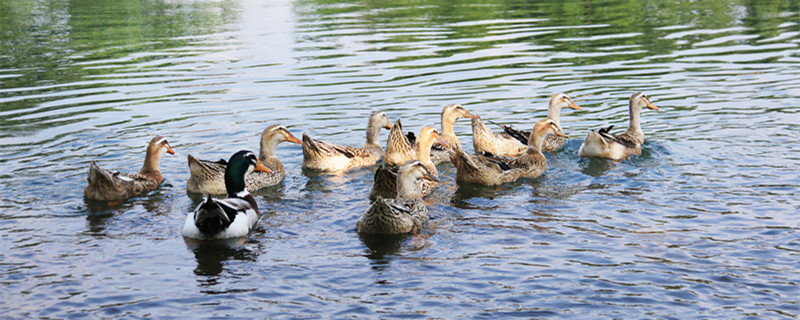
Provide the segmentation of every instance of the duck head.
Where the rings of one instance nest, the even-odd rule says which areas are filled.
[[[229,160],[225,171],[224,178],[227,192],[229,197],[241,197],[248,192],[245,187],[245,175],[250,172],[254,171],[267,172],[272,172],[260,163],[253,152],[245,150],[243,150],[234,154]]]

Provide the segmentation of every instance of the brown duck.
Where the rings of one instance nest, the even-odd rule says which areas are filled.
[[[128,173],[114,172],[103,169],[98,166],[95,161],[92,161],[88,172],[88,185],[84,190],[84,195],[86,198],[100,201],[106,201],[112,204],[119,202],[141,193],[154,190],[163,182],[163,178],[159,169],[160,159],[165,153],[175,154],[165,137],[157,136],[152,138],[146,149],[144,164],[138,173]]]

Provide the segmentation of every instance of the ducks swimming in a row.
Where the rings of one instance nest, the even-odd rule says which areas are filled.
[[[316,140],[304,134],[302,142],[281,125],[269,126],[262,134],[259,158],[249,151],[236,152],[228,161],[207,161],[188,156],[191,177],[187,182],[187,192],[206,194],[205,200],[187,217],[183,232],[186,237],[198,239],[221,239],[246,235],[259,217],[258,207],[249,191],[280,183],[286,173],[275,153],[277,145],[286,141],[303,144],[303,168],[330,173],[342,173],[352,168],[372,166],[384,157],[384,163],[376,172],[370,198],[374,200],[370,208],[360,217],[356,228],[362,233],[395,234],[417,229],[427,220],[427,211],[421,198],[432,190],[439,181],[436,164],[449,160],[456,168],[456,182],[497,185],[523,178],[534,178],[543,174],[548,165],[543,153],[561,148],[567,137],[559,123],[559,112],[565,107],[581,110],[569,97],[560,92],[551,98],[547,118],[537,121],[530,133],[504,125],[504,133],[491,132],[478,117],[459,105],[447,105],[441,113],[442,131],[426,126],[416,135],[404,133],[400,119],[393,126],[384,112],[373,112],[368,120],[366,145],[362,148],[347,147]],[[156,136],[148,145],[144,165],[138,174],[126,174],[101,170],[93,160],[89,172],[89,183],[84,192],[86,198],[114,203],[156,188],[163,180],[158,168],[161,156],[166,153],[175,154],[164,137]],[[590,132],[579,149],[579,155],[621,160],[633,155],[640,155],[644,137],[640,124],[639,112],[644,108],[659,109],[640,91],[629,99],[630,124],[627,131],[616,136],[608,132],[614,126]],[[456,120],[464,117],[472,119],[475,154],[465,153],[453,129]],[[385,153],[378,142],[381,127],[391,129]],[[217,200],[207,195],[226,193],[229,198]]]

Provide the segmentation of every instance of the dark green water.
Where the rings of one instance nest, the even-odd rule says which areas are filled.
[[[800,5],[795,1],[548,1],[541,2],[387,1],[42,1],[5,0],[0,3],[0,279],[0,314],[10,318],[158,318],[217,317],[258,318],[710,318],[800,318],[800,81]],[[179,233],[185,217],[198,203],[185,193],[187,153],[209,159],[226,158],[239,149],[257,149],[260,132],[269,124],[285,124],[298,137],[304,132],[333,143],[362,145],[367,114],[380,109],[415,131],[425,125],[439,126],[439,113],[445,104],[458,103],[484,118],[525,127],[545,116],[548,97],[556,92],[567,92],[584,110],[563,112],[561,122],[571,139],[563,150],[548,155],[549,169],[542,178],[490,188],[458,186],[452,165],[438,167],[445,183],[428,201],[433,223],[423,238],[372,239],[359,237],[354,228],[358,216],[367,208],[372,169],[355,171],[341,177],[318,176],[301,170],[302,153],[297,145],[282,145],[277,152],[288,170],[284,183],[255,193],[264,214],[244,245],[189,247]],[[166,183],[159,189],[111,208],[84,200],[81,194],[91,159],[110,169],[135,172],[141,165],[145,144],[156,134],[166,135],[178,154],[161,160]],[[578,158],[576,152],[589,129],[627,125],[627,98],[635,91],[645,91],[662,110],[642,112],[642,126],[648,140],[642,156],[620,162]],[[461,119],[455,129],[465,147],[471,151],[470,122]]]

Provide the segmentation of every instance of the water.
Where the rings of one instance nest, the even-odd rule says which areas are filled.
[[[6,317],[67,318],[301,317],[378,318],[794,318],[800,316],[799,266],[800,156],[800,9],[795,1],[603,1],[493,2],[424,1],[384,3],[356,1],[56,1],[11,0],[0,3],[0,273],[2,314]],[[567,92],[585,111],[564,110],[561,123],[571,139],[562,151],[548,155],[549,169],[542,178],[489,188],[456,185],[450,164],[439,168],[445,183],[428,201],[433,221],[422,237],[362,238],[353,230],[358,216],[367,208],[372,170],[359,170],[340,177],[320,176],[300,170],[301,149],[284,143],[277,151],[288,171],[284,183],[255,193],[264,214],[245,243],[198,247],[185,243],[179,232],[184,219],[199,200],[185,194],[187,153],[209,159],[228,158],[237,149],[257,149],[258,135],[269,124],[285,124],[297,136],[305,132],[324,140],[349,145],[363,145],[366,117],[372,110],[383,110],[412,130],[439,124],[438,115],[444,105],[458,102],[481,117],[525,127],[545,116],[547,99],[556,92]],[[165,135],[179,154],[162,159],[163,187],[113,207],[85,201],[82,196],[89,161],[96,160],[105,168],[134,172],[140,167],[146,142],[155,134]],[[648,140],[642,156],[620,162],[577,158],[576,153],[587,130],[613,124],[622,129],[627,125],[626,99],[635,91],[645,91],[662,111],[643,110],[642,125]],[[455,127],[464,147],[471,149],[470,123],[462,119]]]

